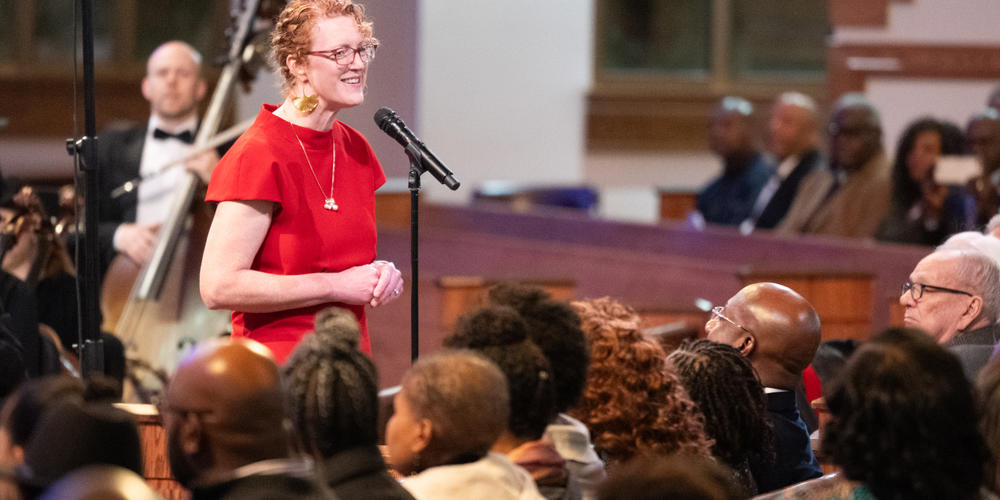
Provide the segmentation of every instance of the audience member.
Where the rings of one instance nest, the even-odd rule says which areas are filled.
[[[816,177],[801,185],[799,193],[778,229],[783,232],[806,233],[851,237],[873,237],[879,225],[888,212],[891,186],[888,165],[882,150],[882,129],[878,111],[862,94],[850,93],[840,98],[835,106],[829,127],[830,139],[830,165],[833,175],[832,179]]]
[[[360,326],[352,312],[338,308],[329,308],[316,315],[314,334],[305,336],[293,352],[284,368],[291,417],[301,445],[321,464],[322,477],[338,497],[395,500],[413,500],[411,495],[390,475],[378,447],[378,376],[373,361],[358,349]]]
[[[928,245],[938,245],[950,234],[974,228],[976,224],[975,201],[969,195],[964,186],[938,184],[935,178],[936,163],[941,155],[959,155],[964,150],[962,131],[952,123],[929,118],[921,118],[911,123],[904,132],[898,144],[892,170],[893,191],[890,212],[880,225],[876,236],[879,240]]]
[[[985,472],[984,486],[995,493],[1000,492],[1000,358],[994,356],[981,371],[978,377],[977,382],[981,403],[980,429],[990,452],[990,461]]]
[[[994,237],[1000,239],[1000,213],[991,217],[988,222],[983,232],[986,235]]]
[[[579,402],[586,380],[589,361],[589,348],[582,330],[579,317],[568,303],[551,299],[550,295],[538,287],[513,284],[500,284],[489,290],[489,299],[491,303],[509,306],[515,308],[528,326],[527,332],[529,339],[540,348],[548,361],[554,377],[556,417],[546,428],[544,437],[552,442],[556,450],[565,460],[571,475],[579,485],[583,500],[595,500],[597,484],[605,479],[604,464],[593,450],[589,431],[584,424],[566,413]]]
[[[768,125],[769,135],[769,149],[778,163],[753,204],[750,217],[741,223],[741,232],[747,234],[758,228],[771,229],[777,226],[785,216],[798,192],[800,184],[810,176],[830,177],[826,161],[818,150],[820,139],[816,105],[812,98],[797,92],[787,92],[780,95],[772,108]]]
[[[489,451],[506,427],[510,411],[507,383],[503,373],[490,361],[472,352],[459,351],[442,353],[419,359],[404,376],[401,389],[394,398],[394,413],[387,426],[386,435],[390,461],[396,471],[404,475],[416,474],[405,479],[402,484],[419,500],[480,499],[543,500],[528,473],[501,454]]]
[[[550,500],[580,498],[579,485],[569,475],[565,462],[550,441],[541,439],[546,428],[555,416],[554,381],[549,364],[541,350],[528,339],[527,325],[515,310],[507,306],[489,305],[461,318],[455,332],[443,340],[446,347],[457,349],[469,349],[494,362],[505,375],[508,383],[510,411],[507,427],[492,447],[492,451],[505,454],[511,461],[527,470],[543,495]]]
[[[55,483],[41,496],[39,500],[163,500],[149,486],[143,478],[131,470],[117,466],[109,465],[91,465],[79,469],[67,475]]]
[[[743,288],[723,306],[716,307],[711,318],[705,325],[708,340],[733,346],[747,357],[756,371],[765,390],[769,417],[774,429],[775,457],[771,463],[754,456],[750,456],[750,467],[760,492],[767,492],[819,476],[822,472],[812,450],[807,429],[796,404],[796,390],[801,381],[802,373],[814,357],[820,341],[820,320],[812,306],[794,290],[775,283],[756,283]]]
[[[978,429],[974,391],[955,358],[918,330],[900,328],[884,331],[858,349],[827,393],[826,402],[831,414],[822,438],[822,450],[842,472],[801,484],[762,498],[768,499],[817,499],[832,500],[870,498],[881,500],[903,500],[940,499],[969,500],[981,498],[979,491],[988,454]]]
[[[750,470],[750,456],[761,457],[761,461],[773,460],[773,430],[768,418],[763,388],[750,362],[735,349],[727,345],[701,339],[684,343],[676,350],[668,355],[688,393],[705,418],[705,430],[709,438],[713,440],[712,453],[720,462],[731,468],[746,497],[754,495],[759,491]]]
[[[677,452],[690,455],[711,456],[711,441],[706,437],[701,415],[666,359],[666,355],[657,343],[643,337],[639,330],[639,317],[632,309],[612,299],[606,297],[570,303],[581,317],[583,330],[591,346],[591,362],[581,403],[569,412],[591,429],[595,450],[611,468],[634,457],[644,455],[665,455]]]
[[[192,492],[192,499],[249,499],[334,498],[315,479],[308,462],[290,458],[290,439],[287,431],[280,374],[270,351],[265,346],[248,339],[213,339],[201,343],[182,359],[161,403],[161,413],[167,435],[170,464],[174,477]]]
[[[995,109],[988,109],[980,113],[975,114],[968,122],[965,136],[968,152],[976,157],[982,167],[982,175],[972,183],[971,190],[976,197],[978,210],[978,223],[985,224],[997,213],[1000,202],[1000,141],[1000,112]]]
[[[710,119],[709,144],[712,151],[723,160],[723,173],[700,192],[697,198],[696,208],[704,222],[723,225],[738,225],[750,216],[754,201],[770,175],[771,169],[755,147],[752,135],[753,126],[752,121],[753,107],[747,100],[737,97],[725,97]]]
[[[967,250],[938,250],[923,258],[910,274],[908,281],[903,285],[899,301],[905,308],[904,325],[922,329],[959,358],[968,377],[972,380],[989,359],[1000,332],[996,324],[1000,313],[1000,270],[994,260],[980,252]]]
[[[43,413],[32,436],[24,449],[24,462],[15,469],[22,496],[26,500],[37,498],[42,492],[68,473],[88,465],[103,464],[119,466],[140,474],[144,471],[138,427],[132,415],[105,402],[85,402],[78,400],[68,399],[58,402]]]
[[[616,469],[599,489],[599,500],[739,500],[747,498],[733,480],[730,472],[725,467],[707,458],[675,454],[667,457],[653,456],[636,458]]]

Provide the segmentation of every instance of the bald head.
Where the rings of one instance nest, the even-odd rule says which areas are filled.
[[[816,105],[812,98],[797,92],[787,92],[780,95],[772,108],[768,127],[769,133],[769,150],[780,160],[791,156],[800,155],[816,148],[819,143],[818,121]]]
[[[170,441],[171,463],[178,480],[184,483],[197,479],[199,473],[224,475],[238,466],[257,461],[288,456],[288,447],[281,381],[278,368],[269,350],[257,342],[242,338],[208,340],[200,344],[182,360],[167,389],[164,422]]]
[[[201,55],[189,44],[179,41],[171,41],[163,44],[154,50],[147,62],[147,72],[142,84],[142,95],[149,101],[152,115],[156,116],[168,126],[188,120],[196,115],[198,103],[203,99],[207,90],[206,83],[201,77]]]
[[[797,385],[802,372],[812,360],[820,341],[820,320],[812,306],[801,296],[790,288],[774,283],[756,283],[743,288],[727,302],[721,313],[732,322],[715,317],[705,325],[709,340],[728,344],[738,349],[751,361],[765,386],[783,389],[793,389]]]

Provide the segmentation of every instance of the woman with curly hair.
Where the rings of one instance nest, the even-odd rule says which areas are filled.
[[[885,331],[858,349],[827,393],[825,400],[832,416],[824,429],[822,450],[842,472],[805,482],[762,498],[773,499],[841,499],[874,498],[880,500],[919,500],[928,499],[972,500],[981,498],[980,488],[988,452],[978,428],[975,394],[957,358],[919,329],[895,328]]]
[[[667,357],[692,399],[696,403],[705,419],[705,429],[708,436],[713,440],[712,455],[731,468],[746,497],[758,493],[757,485],[750,469],[750,456],[755,455],[766,460],[773,455],[773,431],[768,416],[767,406],[762,385],[750,361],[734,348],[728,345],[702,339],[683,343]]]
[[[667,361],[665,353],[657,343],[643,337],[639,330],[639,318],[633,309],[606,297],[570,303],[581,317],[583,329],[591,346],[591,361],[583,397],[570,414],[584,423],[591,431],[595,448],[609,466],[613,467],[636,456],[679,453],[710,456],[711,441],[706,437],[701,415]]]

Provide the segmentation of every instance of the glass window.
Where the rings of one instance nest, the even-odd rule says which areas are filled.
[[[79,2],[67,2],[63,0],[35,0],[34,55],[35,60],[47,62],[67,62],[72,60],[74,47],[79,45],[74,39],[74,35],[80,36],[74,28],[74,7]],[[112,52],[109,23],[110,15],[109,0],[94,0],[93,5],[94,56],[97,62],[107,62],[111,60]],[[82,15],[77,11],[76,16]]]
[[[730,59],[732,73],[737,77],[776,76],[799,73],[805,76],[823,77],[825,69],[826,39],[830,31],[826,0],[733,0],[733,20]]]
[[[0,61],[8,61],[13,58],[14,50],[14,37],[15,31],[9,27],[14,26],[14,0],[0,0],[0,26],[4,27],[0,32]]]
[[[625,73],[648,72],[695,76],[704,75],[709,71],[711,60],[711,2],[703,0],[599,0],[598,37],[599,71],[606,73]]]

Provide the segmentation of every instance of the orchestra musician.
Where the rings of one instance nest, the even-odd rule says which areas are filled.
[[[218,204],[205,247],[200,276],[201,297],[211,309],[232,309],[233,335],[251,337],[269,347],[281,363],[306,332],[312,330],[315,313],[334,304],[351,310],[362,326],[360,347],[371,353],[364,307],[384,305],[402,295],[403,277],[392,263],[376,260],[374,191],[385,182],[385,175],[368,142],[359,132],[335,119],[338,111],[363,103],[368,68],[378,45],[362,6],[347,0],[292,0],[281,12],[271,39],[274,58],[282,73],[284,101],[279,107],[264,104],[256,120],[216,166],[205,200]]]

